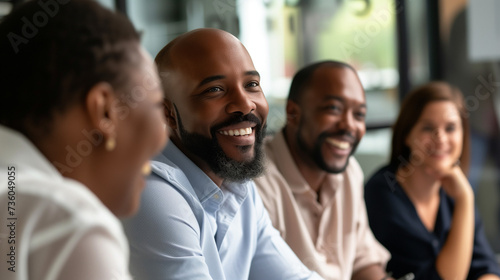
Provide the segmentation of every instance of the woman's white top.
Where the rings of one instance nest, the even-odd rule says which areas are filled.
[[[128,269],[129,253],[128,243],[118,220],[87,187],[74,180],[63,177],[29,140],[19,133],[0,125],[0,280],[48,279],[91,280],[114,280],[131,279]]]

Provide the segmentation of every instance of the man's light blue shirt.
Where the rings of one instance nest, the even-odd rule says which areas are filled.
[[[197,166],[171,142],[152,163],[153,173],[149,176],[142,198],[140,210],[136,216],[123,222],[131,247],[131,272],[135,279],[213,279],[222,280],[253,279],[258,280],[269,279],[273,280],[288,279],[321,279],[317,274],[308,270],[299,260],[273,227],[252,180],[242,183],[223,183],[220,188]]]

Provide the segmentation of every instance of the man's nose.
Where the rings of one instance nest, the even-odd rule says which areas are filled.
[[[232,90],[228,95],[229,101],[226,107],[226,111],[230,114],[235,113],[240,113],[246,115],[256,109],[256,105],[254,101],[253,101],[251,97],[251,93],[248,93],[243,87],[239,87]]]
[[[346,112],[343,112],[340,118],[338,126],[341,129],[348,131],[353,131],[355,126],[355,122],[354,118],[353,113],[348,110],[344,111]]]

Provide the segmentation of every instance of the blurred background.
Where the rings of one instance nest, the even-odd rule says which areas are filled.
[[[355,155],[365,172],[365,179],[388,161],[390,150],[391,127],[398,113],[400,101],[412,88],[432,80],[445,80],[460,87],[466,97],[466,103],[472,130],[472,169],[469,177],[476,193],[477,206],[482,216],[488,239],[496,252],[500,254],[500,178],[500,143],[498,119],[500,78],[498,69],[500,53],[500,1],[494,0],[288,0],[99,0],[103,5],[126,14],[143,34],[142,42],[153,58],[161,48],[178,35],[195,28],[208,27],[223,29],[237,36],[247,48],[261,77],[261,84],[270,105],[268,128],[272,134],[284,125],[284,106],[291,79],[296,71],[306,65],[320,60],[331,59],[347,62],[357,69],[366,93],[368,107],[367,132]],[[0,1],[0,20],[24,0]]]

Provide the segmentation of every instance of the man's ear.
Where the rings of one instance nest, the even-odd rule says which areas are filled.
[[[177,117],[174,105],[171,101],[165,98],[163,102],[164,106],[164,112],[167,124],[171,129],[176,130],[177,128]]]
[[[299,125],[301,115],[300,117],[301,112],[300,107],[298,104],[291,100],[288,100],[286,106],[287,121],[287,125],[290,124],[297,126]]]
[[[98,128],[102,132],[105,139],[112,137],[116,137],[116,127],[118,119],[118,113],[115,107],[118,100],[111,85],[105,82],[100,82],[92,87],[87,94],[85,105],[91,122],[93,126]]]

